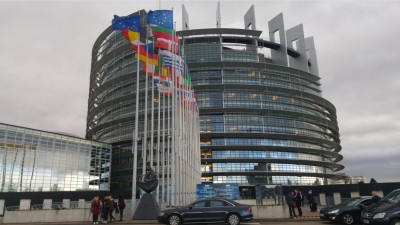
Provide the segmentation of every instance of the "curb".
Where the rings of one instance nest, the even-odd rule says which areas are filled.
[[[302,216],[300,217],[295,217],[292,219],[297,220],[318,220],[321,218],[318,216]]]

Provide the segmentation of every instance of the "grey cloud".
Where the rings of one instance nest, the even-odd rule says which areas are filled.
[[[243,15],[253,3],[255,5],[257,29],[264,31],[262,35],[267,38],[267,21],[283,11],[286,29],[303,22],[306,36],[314,36],[317,50],[323,95],[336,106],[343,149],[345,172],[351,175],[370,175],[379,181],[398,181],[398,176],[392,171],[399,171],[399,164],[394,160],[400,158],[397,143],[400,138],[400,98],[398,98],[400,87],[400,80],[398,76],[400,70],[399,19],[400,3],[395,1],[255,1],[221,1],[222,27],[233,27],[244,28]],[[158,9],[158,1],[65,1],[59,2],[41,1],[21,2],[0,2],[0,76],[0,122],[14,124],[43,130],[58,131],[84,136],[85,130],[91,53],[91,49],[96,39],[110,23],[114,14],[125,15],[141,9]],[[191,28],[215,27],[215,15],[217,3],[213,1],[161,1],[162,8],[167,9],[174,7],[177,29],[181,28],[181,6],[184,2],[189,14],[189,23]]]

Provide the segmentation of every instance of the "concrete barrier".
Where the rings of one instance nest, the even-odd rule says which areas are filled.
[[[56,210],[50,209],[52,210],[35,210],[13,211],[5,211],[3,221],[3,223],[7,224],[12,223],[27,223],[48,222],[64,222],[68,221],[71,222],[88,221],[92,221],[92,216],[89,209],[68,209]]]
[[[51,209],[49,210],[35,210],[5,211],[3,219],[2,223],[6,224],[19,223],[30,223],[47,222],[51,223],[62,222],[73,222],[92,221],[92,215],[89,209],[61,209],[59,210]],[[253,211],[254,219],[269,219],[288,218],[289,214],[287,205],[277,205],[273,206],[252,206]],[[124,218],[126,219],[130,218],[129,208],[124,210]],[[119,218],[119,214],[114,214],[114,216],[117,220]]]

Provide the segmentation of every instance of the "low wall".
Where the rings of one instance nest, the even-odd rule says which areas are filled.
[[[15,211],[5,211],[3,221],[4,224],[13,223],[24,223],[47,222],[63,222],[67,221],[71,222],[86,221],[92,221],[92,216],[89,209],[68,209],[56,210],[50,209],[52,210],[37,210]]]
[[[92,214],[90,213],[90,209],[65,209],[57,210],[51,209],[49,210],[33,210],[11,211],[5,211],[4,216],[2,221],[0,220],[1,223],[6,224],[19,223],[23,223],[54,222],[71,222],[92,221]],[[278,205],[276,206],[252,206],[254,219],[288,218],[289,213],[286,205]],[[130,214],[129,210],[124,209],[124,218],[130,218]],[[117,220],[119,218],[119,214],[114,214],[114,216]]]

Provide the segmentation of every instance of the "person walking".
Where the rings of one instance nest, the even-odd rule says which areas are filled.
[[[99,224],[98,221],[98,217],[100,213],[100,203],[99,198],[100,197],[96,196],[92,199],[91,206],[91,212],[93,216],[92,218],[93,220],[93,224]]]
[[[107,223],[109,211],[109,205],[108,196],[105,196],[103,200],[102,201],[102,223]]]
[[[372,203],[376,203],[380,201],[381,199],[381,197],[377,195],[376,191],[372,191],[372,193],[371,193],[373,197],[372,198]]]
[[[118,201],[118,205],[120,216],[119,222],[120,221],[122,221],[123,217],[123,213],[124,209],[126,206],[124,199],[122,195],[119,195]]]
[[[310,189],[307,195],[308,202],[310,209],[311,213],[312,212],[318,211],[317,210],[315,199],[313,195],[312,190]]]
[[[113,200],[112,196],[108,196],[109,208],[109,220],[110,224],[114,219],[115,222],[115,219],[113,215],[114,209],[114,198]]]
[[[296,202],[295,204],[293,192],[288,192],[286,196],[286,202],[289,208],[290,218],[297,217],[294,209],[296,206]]]
[[[295,189],[295,200],[294,200],[296,204],[296,206],[298,210],[299,215],[301,218],[302,214],[302,211],[301,207],[302,201],[302,197],[300,191],[297,189]]]

